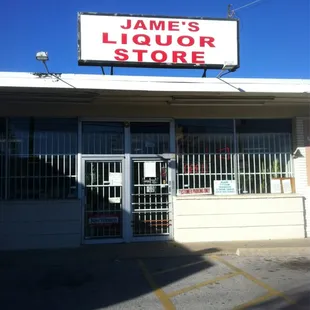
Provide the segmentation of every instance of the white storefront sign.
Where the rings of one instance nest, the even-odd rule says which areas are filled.
[[[215,180],[214,183],[214,194],[217,195],[235,195],[237,194],[237,190],[236,181],[234,180]]]
[[[222,69],[225,64],[235,68],[239,68],[239,44],[238,39],[239,27],[238,20],[230,19],[217,19],[164,17],[156,16],[152,17],[96,14],[92,13],[79,13],[79,65],[88,65],[137,66],[154,67],[162,66],[167,67],[195,67],[200,66],[206,68]]]

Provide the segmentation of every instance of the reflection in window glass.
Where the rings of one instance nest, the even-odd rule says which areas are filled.
[[[0,118],[0,200],[4,199],[5,197],[5,175],[6,165],[5,161],[6,147],[6,119],[4,118]]]
[[[189,189],[199,193],[199,191],[211,194],[214,190],[213,186],[215,180],[234,180],[233,163],[231,154],[233,150],[233,120],[177,120],[176,125],[177,151],[178,180],[178,187],[179,193],[188,192]]]
[[[77,195],[76,172],[77,138],[77,119],[47,119],[25,118],[15,118],[9,120],[8,136],[9,156],[8,160],[9,166],[8,176],[9,180],[9,190],[8,197],[11,199],[62,199],[75,198]]]
[[[131,150],[132,154],[159,154],[168,153],[170,150],[169,144],[170,140],[169,136],[170,128],[170,122],[157,123],[147,122],[146,123],[140,122],[142,123],[137,122],[137,123],[130,123],[131,139]]]
[[[292,131],[292,119],[239,119],[241,120],[236,120],[236,132],[239,133],[287,133]]]
[[[96,123],[90,122],[84,122],[82,129],[82,153],[87,154],[124,154],[124,124],[122,123],[98,122]]]
[[[237,143],[237,164],[239,193],[243,194],[267,193],[271,193],[271,178],[288,178],[293,177],[292,142],[292,119],[244,119],[236,121]]]
[[[250,119],[248,120],[235,120],[236,128],[234,135],[233,120],[182,120],[176,122],[177,162],[178,166],[177,175],[179,193],[209,193],[214,192],[214,180],[234,180],[236,176],[238,194],[258,194],[271,192],[271,178],[293,178],[292,143],[292,120],[288,119],[278,120]]]
[[[233,120],[229,119],[193,119],[189,120],[177,120],[176,123],[177,128],[177,132],[188,133],[192,133],[196,134],[201,133],[207,134],[214,133],[233,133],[234,130],[233,125]]]

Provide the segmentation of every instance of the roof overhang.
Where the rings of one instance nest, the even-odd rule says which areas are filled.
[[[239,105],[305,105],[310,104],[310,80],[255,79],[230,79],[220,80],[216,78],[185,78],[151,77],[114,76],[92,75],[75,75],[69,74],[59,75],[59,78],[48,76],[44,74],[18,73],[14,72],[10,73],[2,72],[0,76],[0,102],[11,104],[34,103],[47,104],[133,104],[137,105],[164,104],[174,106]]]

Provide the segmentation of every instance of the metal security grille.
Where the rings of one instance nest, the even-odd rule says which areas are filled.
[[[212,185],[214,180],[227,180],[234,179],[234,174],[232,153],[233,149],[233,135],[213,134],[215,135],[191,134],[187,134],[177,139],[177,160],[178,174],[177,181],[179,193],[186,193],[190,188],[199,191],[200,188],[206,193],[212,193]]]
[[[275,134],[243,134],[239,135],[239,152],[237,155],[237,160],[238,182],[239,193],[250,193],[254,194],[269,193],[271,192],[271,179],[276,178],[293,177],[293,160],[291,152],[292,145],[291,134],[282,133],[284,134],[277,133]]]
[[[76,198],[76,155],[44,155],[26,156],[21,155],[19,156],[11,156],[9,159],[10,174],[9,193],[9,199],[57,199]]]
[[[169,235],[170,231],[171,218],[170,197],[168,182],[168,161],[158,161],[152,162],[135,160],[133,163],[133,180],[132,205],[132,218],[133,236],[156,236]]]
[[[85,197],[84,216],[84,235],[85,239],[108,238],[113,238],[122,237],[122,222],[123,216],[122,211],[122,196],[123,198],[122,187],[123,178],[122,171],[122,162],[118,161],[85,161],[85,184],[84,193]]]
[[[76,166],[77,142],[77,120],[45,119],[14,119],[9,122],[9,134],[7,138],[8,152],[7,165],[8,198],[25,200],[32,199],[68,199],[77,197]]]
[[[186,194],[187,192],[196,193],[213,193],[213,180],[226,180],[237,179],[239,194],[246,193],[258,194],[271,192],[271,178],[289,177],[293,177],[293,162],[291,152],[292,147],[291,140],[291,134],[287,133],[267,133],[262,134],[240,134],[236,135],[236,143],[233,135],[226,135],[218,134],[214,135],[192,134],[186,134],[178,138],[177,143],[177,165],[178,169],[177,182],[178,194]]]

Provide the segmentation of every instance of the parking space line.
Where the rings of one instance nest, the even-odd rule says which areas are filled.
[[[166,293],[161,289],[158,286],[151,275],[146,266],[142,260],[138,260],[138,261],[140,268],[142,271],[145,278],[153,290],[153,291],[163,306],[165,310],[175,310],[175,306],[174,305],[171,301]]]
[[[186,264],[176,267],[163,270],[159,271],[153,273],[152,275],[158,275],[166,273],[175,271],[185,268],[193,266],[198,264],[205,263],[206,263],[206,260],[202,260],[195,262]]]
[[[273,288],[264,282],[255,277],[239,268],[233,265],[222,258],[217,256],[209,256],[208,257],[225,265],[232,270],[239,273],[240,274],[257,285],[260,286],[266,290],[271,294],[274,296],[278,296],[283,298],[284,300],[290,304],[295,304],[295,301],[294,301],[284,293]]]
[[[235,310],[241,310],[249,308],[247,307],[255,306],[263,302],[265,302],[273,297],[278,296],[271,293],[268,293],[264,295],[256,298],[250,301],[240,305],[232,309]]]
[[[171,298],[177,296],[181,294],[186,293],[195,289],[198,289],[208,285],[213,284],[220,281],[231,278],[240,274],[236,272],[232,273],[229,273],[222,276],[217,277],[200,283],[195,284],[191,286],[186,287],[182,289],[169,293],[168,296],[169,297]]]

